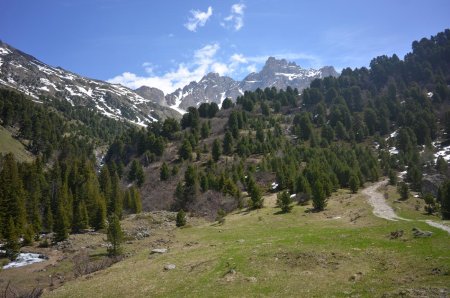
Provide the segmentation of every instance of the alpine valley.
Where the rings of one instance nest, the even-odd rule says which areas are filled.
[[[103,81],[86,78],[57,67],[50,66],[2,42],[0,51],[0,297],[235,297],[450,297],[450,28],[435,35],[412,42],[411,51],[402,57],[382,55],[367,61],[368,67],[346,68],[339,74],[331,67],[304,69],[290,61],[269,57],[260,71],[249,74],[241,82],[212,72],[169,95],[154,86],[143,86],[135,90]],[[236,20],[243,8],[238,5],[229,20]],[[209,13],[192,12],[205,19]]]

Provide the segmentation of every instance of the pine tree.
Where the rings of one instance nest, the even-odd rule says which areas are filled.
[[[132,211],[137,214],[138,212],[139,214],[142,210],[142,203],[139,191],[138,190],[136,187],[132,186],[129,190],[132,204]]]
[[[220,143],[218,139],[215,139],[213,143],[212,150],[212,157],[215,162],[219,161],[221,153],[221,148]]]
[[[182,208],[181,208],[177,214],[176,219],[176,225],[177,227],[181,227],[186,225],[186,215]]]
[[[115,256],[120,255],[122,251],[121,246],[122,241],[123,243],[123,234],[118,216],[116,214],[112,214],[109,218],[108,222],[107,237],[107,241],[111,244],[108,248],[108,252],[110,256]]]
[[[63,241],[67,239],[68,238],[68,234],[69,224],[68,224],[66,215],[61,204],[58,204],[56,213],[55,217],[54,228],[54,238],[53,240],[55,243]]]
[[[353,193],[357,193],[359,186],[360,183],[358,178],[357,175],[353,174],[352,174],[349,180],[349,187],[352,192]]]
[[[136,180],[137,178],[138,166],[139,168],[138,162],[137,160],[133,160],[127,177],[130,182],[132,182]]]
[[[282,209],[280,210],[284,213],[288,213],[292,210],[293,206],[291,206],[292,202],[292,199],[287,191],[283,191],[277,195],[277,206]]]
[[[136,174],[136,183],[138,187],[142,187],[143,183],[144,185],[145,177],[144,172],[141,164],[139,163]]]
[[[99,202],[97,207],[95,217],[92,224],[94,229],[97,230],[99,230],[105,228],[106,211],[106,207],[104,202],[103,200]]]
[[[322,211],[325,209],[326,205],[326,193],[324,188],[322,184],[318,179],[314,184],[313,191],[313,205],[314,209],[318,211]]]
[[[19,253],[20,246],[19,244],[18,237],[12,216],[8,216],[7,224],[4,230],[3,234],[6,241],[5,245],[4,247],[6,252],[6,256],[12,261],[15,260]]]
[[[169,179],[170,175],[170,173],[169,168],[165,162],[163,162],[163,163],[160,170],[160,177],[161,181],[165,181]]]
[[[118,176],[115,172],[112,178],[112,189],[110,198],[108,202],[108,215],[115,213],[120,219],[122,215],[123,205],[123,194],[120,188],[120,181]]]
[[[404,182],[400,182],[398,185],[398,193],[400,194],[401,200],[407,200],[409,197],[409,190],[408,185]]]
[[[4,234],[10,215],[13,219],[17,233],[21,234],[26,222],[25,199],[25,192],[23,188],[22,181],[20,178],[16,162],[13,154],[9,153],[4,158],[2,168],[0,172],[0,234]]]
[[[181,159],[184,160],[190,160],[192,157],[192,146],[188,139],[186,137],[183,141],[182,145],[179,150],[179,154]]]
[[[223,152],[225,155],[229,155],[232,153],[233,149],[233,137],[232,135],[228,130],[225,134],[223,142]]]
[[[248,175],[247,182],[247,189],[251,199],[251,207],[255,209],[259,209],[263,207],[264,200],[262,196],[261,190],[254,180],[250,175]]]

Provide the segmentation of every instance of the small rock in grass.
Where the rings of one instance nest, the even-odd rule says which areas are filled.
[[[430,231],[423,231],[418,228],[415,227],[412,229],[414,237],[431,237],[433,233]]]
[[[176,268],[176,265],[174,264],[167,264],[164,266],[164,270],[169,271],[167,270],[172,270]]]
[[[151,254],[162,254],[167,252],[167,249],[165,248],[156,248],[158,249],[153,249],[151,252]]]

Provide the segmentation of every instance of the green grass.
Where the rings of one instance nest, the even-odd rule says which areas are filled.
[[[13,138],[10,132],[1,126],[0,127],[0,153],[6,154],[7,153],[13,153],[16,159],[20,161],[27,162],[31,162],[33,159],[33,155],[25,149],[24,145],[17,140]]]
[[[327,210],[321,213],[305,213],[307,207],[296,206],[292,213],[276,215],[277,209],[268,207],[258,211],[234,213],[226,217],[225,225],[206,223],[183,229],[176,229],[174,241],[165,255],[149,256],[149,249],[141,249],[133,256],[87,279],[74,280],[47,295],[56,297],[211,297],[288,296],[327,297],[331,296],[344,297],[354,295],[366,297],[380,296],[386,293],[395,293],[402,289],[425,289],[428,296],[441,289],[447,289],[450,284],[450,238],[448,233],[431,227],[421,222],[388,221],[374,217],[369,206],[361,195],[351,196],[345,192],[341,192],[330,200]],[[414,226],[435,232],[432,238],[413,238],[411,230]],[[404,229],[405,234],[401,239],[389,240],[389,232]],[[175,264],[177,268],[170,271],[163,271],[164,264]],[[349,220],[356,211],[361,216],[355,222]],[[235,270],[234,274],[229,273],[231,269]]]

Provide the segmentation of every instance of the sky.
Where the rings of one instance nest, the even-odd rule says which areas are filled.
[[[134,89],[144,85],[158,88],[168,93],[193,81],[197,81],[211,71],[237,79],[243,79],[248,73],[260,70],[269,56],[286,59],[295,62],[303,68],[316,68],[328,65],[334,66],[338,71],[346,67],[357,67],[368,66],[372,58],[385,54],[389,55],[396,54],[401,58],[411,50],[411,43],[424,37],[429,37],[450,27],[450,0],[384,0],[372,1],[350,0],[331,1],[319,0],[310,1],[296,0],[223,0],[217,1],[195,0],[40,0],[0,0],[0,39],[52,66],[58,66],[87,77],[119,83]]]

